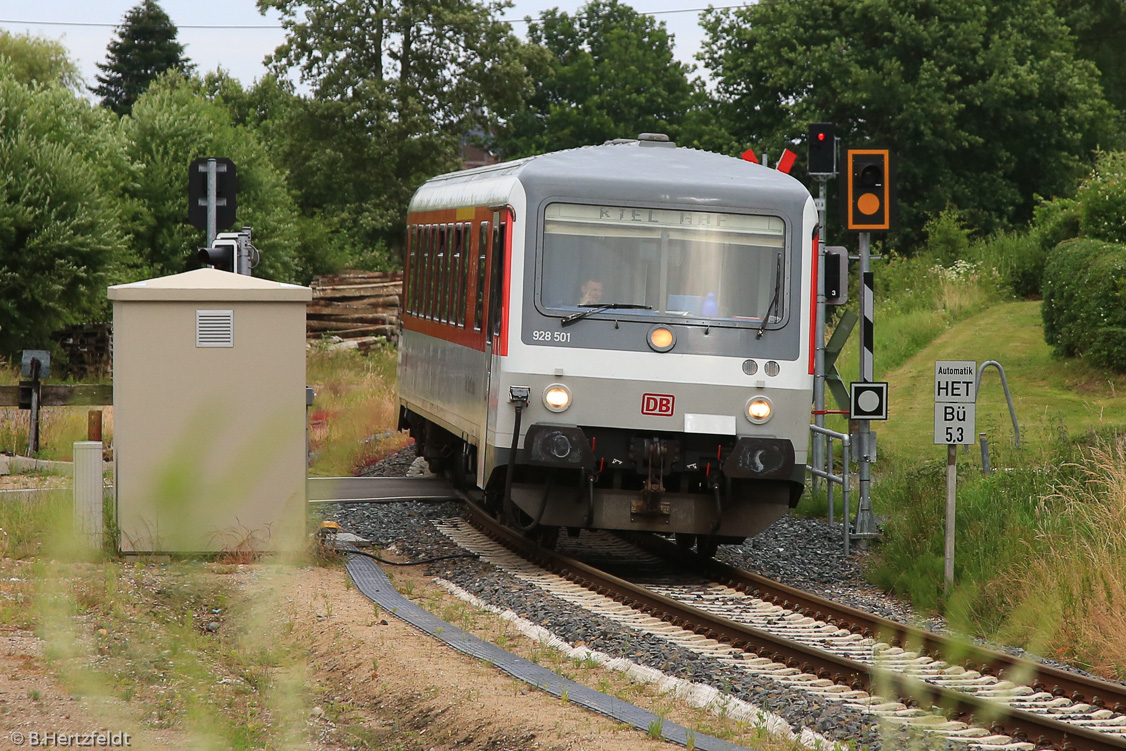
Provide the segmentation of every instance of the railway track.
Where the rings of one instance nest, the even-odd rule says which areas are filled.
[[[605,599],[620,610],[631,609],[638,617],[700,641],[720,662],[753,670],[852,705],[985,748],[1028,749],[1050,747],[1066,751],[1106,751],[1126,748],[1126,690],[1121,686],[1005,655],[870,615],[681,550],[662,540],[642,535],[614,537],[601,533],[596,566],[543,548],[498,523],[479,508],[469,503],[469,522],[488,537],[531,562]],[[648,584],[634,583],[603,569],[621,569],[625,561],[641,564],[642,577]]]

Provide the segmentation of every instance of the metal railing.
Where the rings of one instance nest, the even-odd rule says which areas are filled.
[[[1020,448],[1021,443],[1020,436],[1020,431],[1011,395],[1003,366],[998,362],[994,360],[990,360],[981,364],[977,371],[975,387],[975,394],[979,394],[980,385],[983,373],[987,367],[992,366],[996,368],[999,372],[1009,411],[1014,431],[1014,444],[1016,448]]]
[[[811,433],[826,436],[826,445],[824,457],[826,463],[825,468],[807,465],[807,470],[815,477],[825,479],[828,505],[828,521],[834,523],[835,509],[834,484],[841,484],[843,500],[843,538],[844,552],[846,556],[850,553],[851,518],[850,500],[851,480],[851,456],[850,452],[851,442],[849,435],[841,433],[812,424],[810,427]],[[834,474],[833,447],[834,439],[840,441],[842,457],[842,470],[840,475]]]

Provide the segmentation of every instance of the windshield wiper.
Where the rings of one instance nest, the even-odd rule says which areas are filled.
[[[774,289],[772,297],[763,317],[762,323],[757,333],[756,339],[761,338],[769,321],[771,311],[774,310],[779,294],[781,279],[781,254],[776,254],[776,269]]]
[[[640,304],[618,303],[598,304],[600,303],[589,303],[578,306],[586,309],[576,313],[564,317],[561,321],[561,326],[567,326],[592,314],[608,310],[627,309],[637,309],[652,310],[652,306]]]

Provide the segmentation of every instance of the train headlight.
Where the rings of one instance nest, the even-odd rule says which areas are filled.
[[[672,349],[675,344],[675,336],[671,329],[661,326],[656,326],[649,331],[647,338],[647,342],[652,349],[658,352],[666,352]]]
[[[543,393],[543,403],[551,412],[561,412],[567,409],[571,405],[572,396],[569,388],[562,384],[556,383],[548,386]]]
[[[746,406],[746,413],[747,417],[752,423],[759,424],[765,423],[772,417],[773,409],[771,401],[766,396],[756,396],[749,400]]]

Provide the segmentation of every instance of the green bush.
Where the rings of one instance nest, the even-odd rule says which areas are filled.
[[[1126,152],[1110,152],[1101,154],[1091,176],[1081,187],[1078,195],[1080,232],[1083,236],[1115,243],[1126,243]]]
[[[942,212],[928,220],[924,227],[926,238],[924,253],[940,265],[949,266],[964,258],[970,245],[969,230],[965,225],[962,214],[955,208],[949,207]]]
[[[0,291],[0,353],[8,354],[26,348],[50,346],[51,333],[65,324],[96,316],[102,309],[107,283],[112,283],[127,252],[127,239],[120,229],[121,206],[108,166],[123,167],[120,149],[107,113],[60,85],[38,86],[18,83],[9,64],[0,58]]]
[[[1045,338],[1055,354],[1066,357],[1089,356],[1094,364],[1126,372],[1126,245],[1086,239],[1080,239],[1061,244],[1050,253],[1046,262],[1043,283],[1044,302],[1042,308]]]
[[[1042,246],[1046,249],[1052,248],[1061,243],[1078,237],[1080,233],[1080,203],[1074,199],[1058,198],[1041,204],[1035,208],[1032,234],[1040,239]]]
[[[1100,152],[1095,166],[1080,186],[1075,198],[1057,198],[1043,202],[1036,208],[1025,248],[1013,247],[1014,256],[1000,249],[1007,260],[1001,260],[996,266],[1011,279],[1015,293],[1022,296],[1034,294],[1033,287],[1039,288],[1040,280],[1038,268],[1042,268],[1047,252],[1070,239],[1082,238],[1117,243],[1126,243],[1126,152]]]
[[[1042,239],[1037,233],[1005,233],[996,235],[976,245],[974,251],[981,265],[996,270],[1004,286],[1015,295],[1023,298],[1034,297],[1041,294],[1041,282],[1048,250],[1043,244]]]

